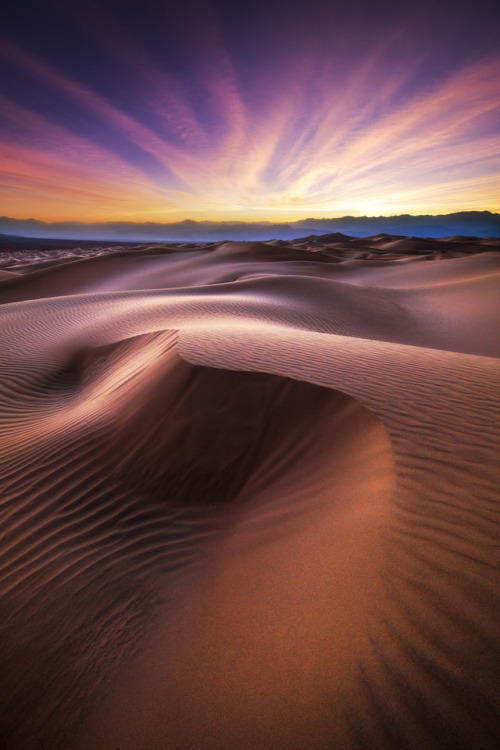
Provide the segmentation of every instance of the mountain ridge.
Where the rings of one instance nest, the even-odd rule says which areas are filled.
[[[311,233],[324,234],[335,232],[352,236],[365,237],[383,233],[439,238],[454,235],[481,237],[500,237],[500,214],[487,211],[463,211],[447,214],[428,214],[416,215],[404,214],[393,216],[348,216],[332,218],[309,218],[291,222],[198,221],[189,219],[178,222],[82,222],[74,221],[50,222],[34,219],[16,219],[4,216],[0,217],[0,232],[8,235],[54,239],[76,239],[130,241],[200,242],[212,240],[248,240],[293,239],[303,234]]]

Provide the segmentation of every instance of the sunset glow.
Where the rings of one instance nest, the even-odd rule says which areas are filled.
[[[186,219],[291,221],[309,216],[371,215],[409,213],[441,213],[464,210],[500,210],[500,62],[486,18],[477,13],[472,31],[470,17],[455,4],[456,23],[439,29],[402,8],[397,16],[383,8],[376,23],[368,16],[317,6],[301,24],[301,9],[256,7],[247,19],[237,19],[224,4],[191,3],[173,11],[145,7],[145,19],[134,27],[126,11],[85,3],[67,7],[56,2],[43,9],[47,34],[37,33],[37,14],[27,23],[12,9],[0,46],[5,76],[0,100],[1,178],[1,214],[18,218],[95,221],[175,221]]]

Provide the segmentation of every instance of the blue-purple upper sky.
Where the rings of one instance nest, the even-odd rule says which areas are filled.
[[[497,2],[329,2],[253,2],[188,0],[184,2],[15,1],[5,11],[0,33],[3,76],[0,83],[1,213],[18,218],[97,220],[175,221],[181,219],[291,220],[306,217],[355,214],[438,213],[468,209],[500,209],[500,13]]]

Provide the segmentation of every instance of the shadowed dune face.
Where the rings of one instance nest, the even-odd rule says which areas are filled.
[[[313,438],[315,423],[321,424],[325,408],[331,413],[335,393],[308,384],[259,373],[222,372],[205,368],[196,368],[173,356],[166,376],[135,398],[120,421],[109,447],[111,463],[126,447],[126,454],[119,462],[112,475],[125,485],[174,505],[194,504],[218,507],[230,505],[266,462],[272,467],[275,450],[281,451],[289,465],[299,456],[301,447],[306,453]],[[280,469],[286,471],[289,466],[281,464]]]
[[[22,375],[22,399],[7,388],[2,406],[24,429],[16,433],[6,425],[2,432],[5,459],[2,468],[3,499],[2,608],[0,635],[9,648],[3,653],[0,683],[3,731],[8,747],[70,747],[91,712],[113,684],[134,692],[140,676],[116,677],[136,649],[152,642],[142,638],[151,624],[174,637],[180,626],[196,633],[209,610],[211,626],[224,635],[219,658],[243,637],[249,644],[246,665],[234,660],[233,669],[252,673],[262,658],[280,672],[294,631],[297,653],[306,640],[314,664],[324,660],[316,629],[310,632],[309,609],[319,606],[325,616],[336,607],[330,600],[329,583],[353,565],[353,545],[359,536],[370,545],[359,552],[355,575],[374,585],[372,555],[377,552],[392,481],[392,452],[383,424],[353,398],[333,390],[264,373],[230,371],[191,366],[175,353],[176,334],[165,331],[95,348],[77,349]],[[193,726],[189,701],[181,711],[166,698],[165,676],[179,669],[180,640],[173,654],[164,654],[156,680],[145,679],[152,708],[165,701],[167,711],[175,706],[178,725],[166,733],[165,742],[182,742],[183,732]],[[276,628],[271,639],[253,647],[241,627],[246,608],[249,627]],[[271,582],[270,600],[263,612],[255,588],[256,575]],[[345,606],[344,620],[367,609],[365,599],[357,594]],[[300,614],[280,633],[283,608],[305,607],[302,626]],[[119,721],[133,715],[134,727],[142,714],[127,708]],[[115,746],[114,723],[102,747]],[[226,577],[227,592],[210,593]],[[361,484],[352,482],[351,469],[362,475]],[[190,669],[195,652],[186,653],[185,666]],[[144,739],[130,747],[148,746],[147,726]],[[286,654],[279,651],[286,636]],[[197,639],[212,637],[202,630]],[[210,694],[200,698],[210,706]]]

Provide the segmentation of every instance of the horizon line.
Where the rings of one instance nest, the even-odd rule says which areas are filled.
[[[444,213],[425,213],[375,214],[371,215],[365,214],[346,214],[335,216],[309,216],[302,218],[268,220],[270,219],[212,219],[206,218],[200,219],[184,218],[173,221],[112,219],[104,220],[76,219],[38,219],[32,216],[26,217],[0,216],[0,221],[29,222],[34,222],[47,225],[54,224],[80,224],[91,225],[122,224],[140,225],[144,224],[166,226],[185,223],[202,224],[257,224],[272,225],[295,224],[308,221],[339,221],[345,219],[386,219],[409,218],[422,218],[427,217],[434,218],[473,214],[478,215],[500,216],[500,212],[488,209],[480,210],[471,209],[467,210],[463,210]]]

